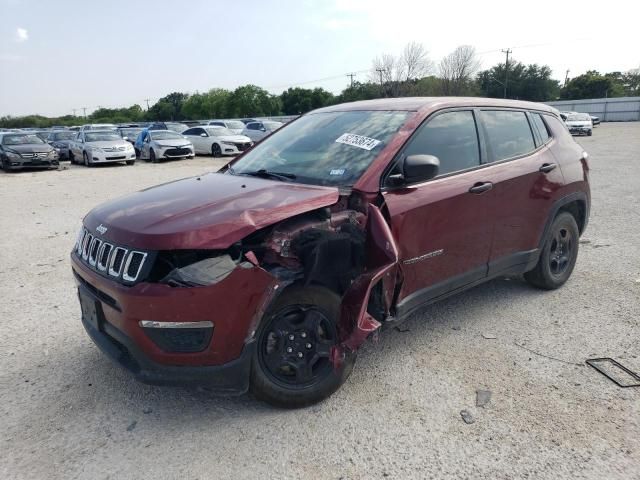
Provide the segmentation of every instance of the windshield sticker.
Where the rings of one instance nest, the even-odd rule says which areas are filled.
[[[336,175],[340,176],[344,175],[345,171],[345,169],[333,169],[330,171],[330,175]]]
[[[335,140],[336,143],[340,143],[364,149],[369,151],[376,147],[382,141],[367,137],[350,133],[345,133]]]

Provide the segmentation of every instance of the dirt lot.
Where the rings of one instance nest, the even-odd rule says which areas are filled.
[[[640,373],[640,123],[601,125],[592,136],[577,139],[591,154],[593,201],[592,214],[573,277],[562,289],[550,293],[533,290],[519,279],[497,280],[422,311],[398,330],[385,332],[377,345],[367,344],[362,350],[352,377],[338,393],[320,405],[297,411],[278,411],[248,397],[216,398],[203,389],[165,388],[141,385],[111,363],[90,341],[81,326],[68,256],[83,215],[100,202],[147,186],[216,169],[220,162],[207,157],[169,163],[97,168],[72,167],[59,171],[0,174],[0,329],[2,340],[0,352],[0,477],[5,478],[354,478],[512,478],[625,479],[640,478],[640,388],[622,389],[583,363],[589,357],[611,356]],[[491,401],[484,407],[475,407],[477,389],[492,391]],[[465,408],[476,422],[466,425],[459,413]]]

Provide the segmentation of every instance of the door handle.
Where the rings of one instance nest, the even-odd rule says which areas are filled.
[[[553,163],[544,163],[539,169],[540,172],[545,173],[551,172],[553,170],[557,167],[557,164]]]
[[[469,190],[469,192],[475,194],[480,194],[493,188],[493,184],[490,182],[476,182]]]

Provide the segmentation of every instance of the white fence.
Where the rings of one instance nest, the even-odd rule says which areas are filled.
[[[556,108],[561,111],[572,111],[586,113],[597,116],[603,121],[640,121],[640,97],[620,97],[616,98],[608,98],[554,101],[545,103]]]

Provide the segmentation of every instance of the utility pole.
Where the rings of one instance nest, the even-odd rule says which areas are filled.
[[[354,81],[353,79],[356,75],[353,73],[351,73],[346,75],[348,77],[350,77],[350,87],[353,88]]]
[[[82,108],[84,115],[83,115],[86,120],[86,111],[87,107],[82,107]]]
[[[383,68],[376,68],[376,71],[379,73],[380,79],[381,93],[383,93],[383,73],[387,70]]]
[[[73,115],[75,118],[76,114],[77,109],[75,108],[72,109]]]
[[[147,108],[147,112],[149,109],[149,103],[150,99],[144,99],[144,101],[146,102]]]
[[[565,86],[567,85],[570,71],[568,68],[566,71],[565,79],[563,87],[567,87]]]
[[[505,49],[507,50],[501,50],[501,52],[506,54],[505,71],[504,93],[504,98],[507,98],[508,79],[509,73],[509,56],[512,52],[513,51],[509,48]]]

